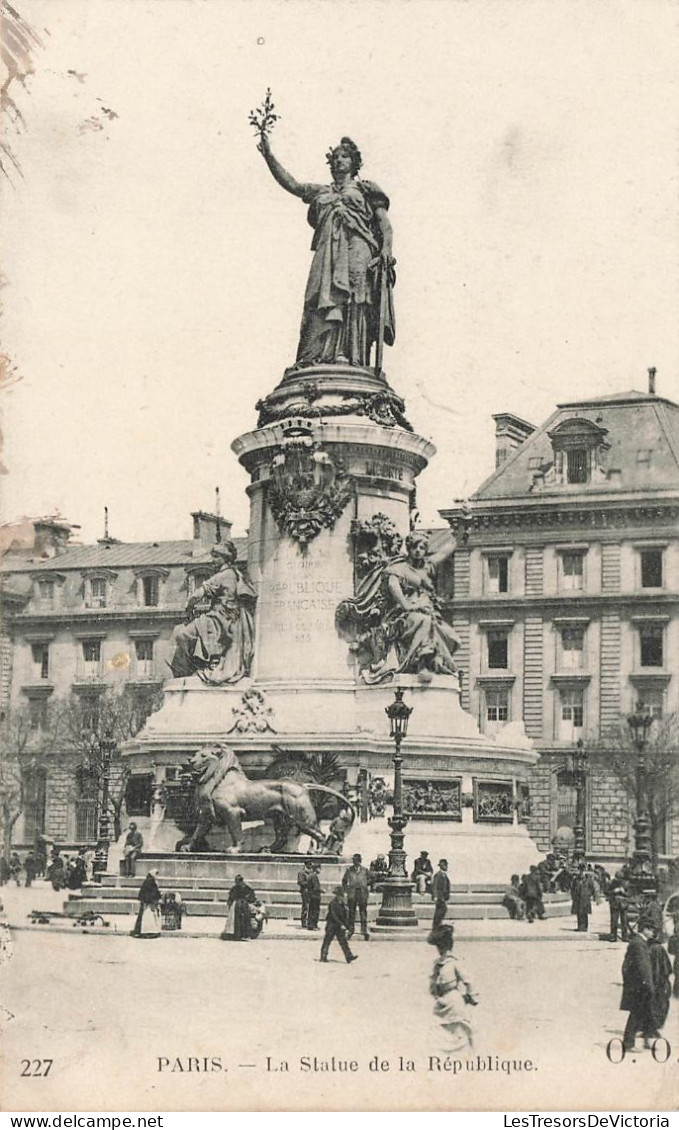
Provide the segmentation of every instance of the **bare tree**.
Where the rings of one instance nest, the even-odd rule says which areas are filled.
[[[672,813],[676,813],[679,808],[679,715],[671,714],[653,721],[645,751],[646,775],[646,797],[652,840],[653,863],[662,849],[665,824]],[[630,733],[625,716],[596,740],[587,742],[588,753],[596,755],[602,768],[608,771],[622,786],[629,798],[636,804],[637,790],[637,766],[638,754]]]
[[[39,777],[54,761],[58,744],[58,729],[56,713],[51,704],[45,704],[43,715],[38,721],[32,717],[28,706],[7,709],[0,716],[0,820],[2,827],[2,853],[5,859],[9,858],[14,827],[25,809],[28,796],[37,785]]]
[[[150,714],[162,705],[162,692],[157,687],[137,688],[110,689],[94,698],[73,694],[60,704],[58,726],[62,748],[70,756],[75,772],[90,779],[93,796],[101,797],[104,776],[108,771],[108,810],[116,839],[120,837],[129,770],[125,760],[121,755],[121,746],[140,731]],[[114,743],[112,757],[109,766],[105,743],[110,740]]]

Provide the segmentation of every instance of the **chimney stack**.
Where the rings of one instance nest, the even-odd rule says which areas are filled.
[[[202,511],[198,511],[191,514],[193,521],[193,549],[194,555],[199,556],[206,553],[215,545],[223,541],[229,540],[231,536],[232,523],[219,515]]]
[[[517,448],[536,430],[535,426],[509,413],[493,414],[493,418],[496,422],[496,469],[506,460],[513,450]]]
[[[656,395],[656,390],[655,384],[656,372],[657,372],[656,367],[649,367],[647,371],[648,373],[648,391],[649,395]]]

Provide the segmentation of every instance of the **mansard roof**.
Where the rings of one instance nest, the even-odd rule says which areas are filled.
[[[554,460],[553,435],[570,431],[568,421],[577,421],[593,435],[596,427],[608,449],[604,474],[594,482],[567,485],[568,495],[599,494],[638,494],[679,489],[679,405],[662,397],[633,390],[615,395],[560,404],[550,418],[518,447],[472,495],[474,501],[509,500],[527,496],[533,498],[564,497],[564,486],[541,485],[538,493],[534,485],[536,476],[548,470]]]
[[[0,571],[7,573],[30,573],[71,570],[87,570],[113,568],[130,568],[188,566],[210,561],[209,549],[197,549],[193,540],[131,543],[116,542],[66,546],[64,550],[48,558],[9,555],[0,562]],[[239,560],[244,560],[247,553],[247,538],[232,538],[237,548]]]

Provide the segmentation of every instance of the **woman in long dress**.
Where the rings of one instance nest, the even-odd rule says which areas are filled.
[[[428,941],[437,947],[440,957],[435,961],[430,980],[430,993],[435,999],[434,1014],[438,1023],[446,1034],[446,1052],[453,1053],[473,1047],[473,1031],[471,1019],[471,1008],[479,1003],[467,976],[453,952],[454,932],[452,926],[440,925],[429,936]]]
[[[255,900],[255,892],[244,880],[241,875],[237,875],[227,898],[228,911],[226,925],[220,937],[224,940],[247,940],[252,936],[251,923],[251,907]]]
[[[161,892],[157,883],[158,869],[151,869],[141,884],[138,895],[139,909],[135,925],[130,934],[134,937],[158,937],[160,933],[160,910]]]
[[[307,284],[296,365],[300,367],[321,363],[344,364],[366,367],[370,364],[370,346],[378,338],[381,308],[383,324],[383,340],[391,346],[394,340],[392,230],[387,214],[389,199],[377,184],[356,178],[362,163],[361,154],[353,141],[345,136],[327,155],[333,178],[331,185],[298,182],[273,155],[267,135],[263,133],[258,147],[277,183],[309,205],[308,220],[315,232],[312,243],[314,253]]]

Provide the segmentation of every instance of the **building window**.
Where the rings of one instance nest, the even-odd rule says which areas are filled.
[[[561,661],[560,666],[565,670],[581,670],[584,665],[584,629],[575,627],[561,629]]]
[[[136,668],[136,673],[138,678],[152,678],[154,673],[154,643],[153,639],[135,639]]]
[[[49,644],[45,643],[33,643],[31,647],[33,674],[33,680],[46,680],[50,678],[49,667]]]
[[[567,450],[566,454],[567,460],[567,482],[576,484],[581,483],[586,483],[588,480],[588,473],[589,453],[587,448],[574,447]]]
[[[100,719],[100,700],[99,695],[89,695],[81,699],[81,709],[80,713],[83,730],[94,734],[98,731]]]
[[[101,668],[101,641],[98,639],[82,640],[82,675],[86,678],[95,678],[100,676]]]
[[[42,696],[28,697],[28,716],[29,726],[32,730],[39,731],[46,728],[47,718],[47,708],[48,702],[47,698]]]
[[[578,592],[583,590],[584,584],[584,552],[571,552],[565,551],[560,556],[560,570],[561,590],[565,592]]]
[[[634,699],[633,708],[649,714],[655,719],[662,719],[664,711],[664,690],[660,688],[649,688],[640,688]]]
[[[488,662],[488,667],[494,669],[508,669],[508,633],[505,631],[488,631],[487,636]]]
[[[37,600],[40,607],[44,609],[50,609],[54,607],[55,584],[54,579],[42,579],[37,581]]]
[[[662,559],[663,555],[661,549],[649,549],[640,551],[641,575],[641,588],[661,588],[663,583]]]
[[[584,691],[580,689],[564,689],[560,691],[558,738],[562,740],[569,741],[575,740],[581,736],[584,724]]]
[[[26,783],[26,793],[24,813],[24,841],[30,843],[34,842],[37,835],[45,831],[47,783],[47,771],[42,767],[37,767]]]
[[[94,577],[89,580],[89,593],[88,606],[92,608],[105,608],[107,605],[107,582],[105,577]]]
[[[492,733],[496,731],[509,720],[509,689],[489,689],[485,691],[485,732]]]
[[[489,593],[507,593],[509,590],[509,557],[506,555],[490,555],[486,557],[486,588]]]
[[[142,577],[142,599],[144,607],[156,607],[159,603],[159,581],[157,576],[150,575]]]
[[[639,629],[640,645],[640,664],[641,668],[656,667],[663,667],[663,628],[658,625],[649,625]]]

